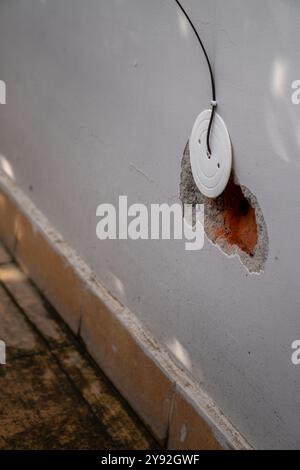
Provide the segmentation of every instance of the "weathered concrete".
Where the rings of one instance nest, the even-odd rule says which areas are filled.
[[[0,413],[1,417],[0,438],[0,449],[152,449],[157,447],[140,422],[117,392],[85,353],[76,339],[26,277],[14,264],[7,264],[9,256],[0,244],[0,339],[5,341],[7,349],[6,365],[0,365]]]

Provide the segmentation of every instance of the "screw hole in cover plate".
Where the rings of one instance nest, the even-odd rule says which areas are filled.
[[[228,182],[230,176],[232,165],[232,149],[229,134],[226,126],[223,120],[218,113],[215,113],[213,124],[210,136],[210,141],[212,154],[207,156],[206,139],[207,131],[211,114],[211,110],[204,110],[197,118],[194,125],[189,142],[191,166],[194,179],[199,190],[207,197],[214,198],[220,195],[224,190]]]

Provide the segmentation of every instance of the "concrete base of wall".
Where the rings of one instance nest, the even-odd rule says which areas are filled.
[[[168,449],[190,449],[194,450],[229,449],[251,449],[246,441],[234,428],[211,399],[172,358],[140,323],[134,314],[112,297],[99,281],[90,269],[71,248],[19,188],[4,175],[0,174],[0,238],[10,252],[21,266],[29,275],[73,331],[80,336],[90,354],[144,422],[159,442]]]

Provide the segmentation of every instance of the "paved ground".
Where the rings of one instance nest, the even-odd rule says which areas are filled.
[[[0,449],[153,449],[158,448],[140,422],[113,387],[90,359],[80,344],[27,278],[12,261],[0,244],[0,339],[6,342],[6,365],[0,365]]]

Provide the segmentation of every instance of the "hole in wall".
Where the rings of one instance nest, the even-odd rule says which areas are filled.
[[[214,199],[208,198],[201,193],[197,187],[194,181],[191,168],[189,150],[189,145],[187,144],[183,155],[181,167],[180,190],[180,198],[182,203],[195,204],[204,204],[205,208],[204,227],[207,238],[228,256],[238,256],[240,260],[249,272],[259,273],[263,271],[268,255],[268,235],[267,228],[262,211],[255,196],[251,192],[248,188],[239,184],[233,172],[226,188],[222,195]]]

